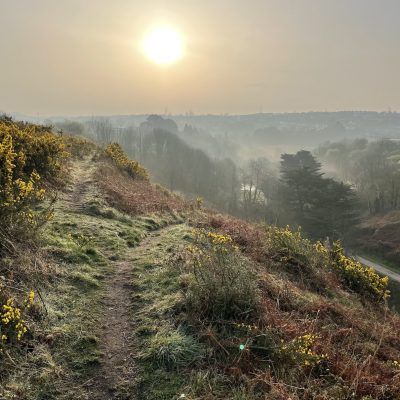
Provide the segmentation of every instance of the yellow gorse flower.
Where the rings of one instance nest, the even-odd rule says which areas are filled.
[[[319,241],[317,241],[314,246],[316,251],[321,254],[323,255],[327,255],[329,254],[329,250]]]
[[[22,302],[21,305],[17,305],[14,298],[8,298],[0,308],[0,334],[1,338],[0,345],[0,353],[2,353],[2,347],[21,341],[24,335],[29,331],[25,319],[26,312],[30,309],[34,302],[35,294],[33,290],[31,290],[26,297],[25,301]]]
[[[371,295],[379,300],[386,299],[391,295],[387,288],[389,281],[388,276],[380,277],[372,267],[365,267],[355,259],[347,257],[343,254],[343,249],[340,242],[335,242],[332,251],[333,255],[334,267],[340,274],[343,279],[351,288]]]
[[[281,351],[286,354],[290,356],[295,363],[301,364],[305,366],[310,366],[317,365],[327,358],[327,354],[319,354],[314,350],[315,342],[319,337],[315,335],[310,334],[306,334],[295,338],[291,341],[287,343],[281,345]]]
[[[309,240],[302,237],[300,230],[295,231],[291,231],[288,226],[281,228],[274,226],[266,226],[267,235],[266,240],[267,247],[274,256],[279,255],[280,262],[285,263],[292,258],[298,259],[314,268],[323,268],[334,271],[349,288],[358,292],[369,296],[380,301],[388,298],[391,295],[387,288],[389,281],[388,277],[381,277],[373,268],[365,267],[358,261],[350,257],[345,256],[339,240],[333,244],[332,248],[324,246],[320,241],[313,243]]]
[[[118,168],[127,172],[131,177],[141,179],[147,179],[147,172],[144,167],[141,166],[137,161],[131,160],[125,154],[120,145],[116,143],[112,143],[107,146],[105,150],[105,154],[111,158]]]
[[[232,239],[229,235],[225,235],[219,234],[213,232],[209,232],[207,233],[207,237],[211,242],[212,244],[219,245],[230,243],[232,243]]]
[[[12,214],[14,222],[17,216],[22,220],[34,225],[37,216],[32,210],[33,204],[44,199],[46,192],[43,186],[43,177],[56,177],[62,169],[58,158],[64,157],[64,145],[55,135],[41,127],[19,123],[19,124],[4,120],[0,120],[0,217],[5,218]]]
[[[239,251],[239,247],[234,244],[231,235],[221,234],[203,229],[194,229],[192,232],[195,240],[199,245],[208,247],[214,254],[225,254],[237,252]],[[203,251],[197,246],[189,246],[188,251],[192,253],[200,253]]]
[[[392,360],[390,363],[392,367],[396,369],[400,369],[400,362],[396,360]]]

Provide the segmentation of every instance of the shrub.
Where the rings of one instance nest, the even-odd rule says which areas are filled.
[[[349,288],[363,294],[371,297],[379,301],[387,299],[390,295],[390,293],[387,289],[389,281],[388,276],[380,277],[373,268],[364,266],[359,262],[352,258],[346,257],[343,253],[343,249],[340,242],[337,241],[330,252],[332,263],[334,269]]]
[[[310,334],[299,336],[284,344],[282,344],[281,349],[282,354],[289,357],[291,361],[297,365],[314,366],[319,364],[328,357],[324,354],[319,354],[315,349],[315,343],[317,339],[317,336]]]
[[[35,293],[31,290],[24,300],[19,305],[14,298],[4,295],[3,291],[2,289],[1,298],[0,325],[0,353],[3,353],[4,349],[14,346],[19,343],[27,332],[28,328],[25,320],[25,316],[30,308],[32,307],[34,300]]]
[[[51,180],[57,177],[62,169],[62,160],[67,154],[64,150],[64,144],[61,139],[52,133],[50,128],[41,126],[19,123],[15,123],[8,121],[0,120],[0,141],[8,152],[8,157],[10,161],[9,167],[13,163],[13,168],[14,177],[28,178],[32,172],[36,172],[43,179]]]
[[[302,237],[300,229],[294,232],[287,227],[281,228],[273,226],[267,226],[267,241],[269,252],[273,255],[279,254],[279,261],[285,262],[291,259],[301,262],[306,266],[335,272],[346,286],[350,289],[362,294],[367,295],[377,300],[383,300],[389,297],[389,292],[387,286],[389,281],[387,277],[380,277],[373,268],[367,268],[357,261],[344,255],[340,242],[335,242],[332,249],[328,248],[318,241],[314,243],[309,240]]]
[[[267,238],[267,247],[270,253],[274,256],[279,255],[279,261],[284,262],[290,260],[294,260],[303,264],[315,267],[321,267],[329,265],[329,257],[325,254],[318,251],[319,246],[321,245],[320,242],[315,243],[303,237],[300,228],[296,231],[291,231],[288,226],[281,228],[274,226],[266,226]]]
[[[41,212],[35,211],[34,206],[45,198],[46,188],[50,182],[54,183],[61,173],[61,161],[66,155],[63,144],[60,139],[42,127],[24,124],[17,124],[3,118],[0,122],[0,225],[3,235],[0,250],[0,256],[10,243],[10,239],[22,239],[26,234],[46,220],[51,214],[48,210]]]
[[[147,172],[144,167],[143,167],[136,161],[130,160],[126,155],[119,144],[113,143],[107,146],[105,150],[106,155],[110,157],[115,164],[122,170],[126,171],[131,177],[136,179],[147,180]]]
[[[231,237],[227,235],[222,235],[204,230],[195,230],[194,235],[195,244],[188,247],[190,269],[193,278],[188,287],[186,295],[188,307],[200,315],[211,317],[228,319],[241,317],[245,318],[254,311],[258,300],[258,291],[256,275],[247,262],[243,258],[237,248],[233,243]]]
[[[326,273],[329,269],[330,261],[330,256],[318,251],[319,242],[315,243],[303,237],[300,230],[295,231],[291,231],[289,227],[281,228],[274,226],[266,226],[266,252],[272,260],[277,261],[279,268],[284,268],[287,273],[289,273],[297,284],[319,293],[326,292],[333,287],[330,276]]]

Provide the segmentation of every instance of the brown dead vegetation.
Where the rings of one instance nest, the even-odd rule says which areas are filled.
[[[190,209],[191,204],[178,196],[161,187],[157,187],[149,182],[144,180],[135,180],[119,171],[114,167],[104,162],[98,169],[95,175],[98,184],[105,194],[107,200],[110,205],[124,212],[135,215],[154,213],[170,213],[175,212],[180,213]]]
[[[284,396],[289,392],[292,399],[362,398],[379,399],[400,399],[400,369],[393,368],[393,361],[400,360],[400,317],[389,311],[385,305],[376,303],[345,289],[334,274],[323,269],[304,277],[299,269],[295,268],[298,262],[282,261],[271,253],[265,243],[265,233],[262,228],[228,216],[223,216],[211,211],[196,214],[190,221],[192,225],[230,235],[243,252],[255,262],[260,274],[259,286],[262,296],[257,312],[258,319],[252,321],[260,332],[279,332],[278,336],[286,341],[305,334],[315,334],[318,338],[317,351],[327,355],[327,359],[319,369],[309,370],[306,375],[298,374],[287,368],[280,380],[269,377],[267,384],[265,373],[256,372],[262,362],[260,357],[250,350],[246,359],[241,359],[240,363],[226,355],[224,368],[243,380],[251,377],[252,383],[258,385],[263,381],[269,389]],[[220,339],[221,327],[207,325],[207,332],[203,335],[213,338],[213,342],[223,345],[224,349],[235,349],[236,343]],[[328,393],[336,384],[339,388],[329,396],[314,397],[315,393],[321,393],[321,388],[326,387]],[[314,280],[318,276],[321,291],[316,291],[307,280]],[[290,268],[294,269],[293,275],[287,272]]]
[[[389,213],[372,217],[362,224],[361,236],[357,243],[368,253],[374,256],[374,254],[394,263],[398,263],[400,259],[400,212],[394,211]]]

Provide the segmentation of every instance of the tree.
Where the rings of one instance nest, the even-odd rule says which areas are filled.
[[[102,118],[93,118],[89,123],[89,130],[91,135],[99,142],[103,144],[111,143],[113,140],[114,129],[110,120],[106,118]]]
[[[316,195],[316,191],[320,190],[322,172],[320,172],[321,164],[317,162],[310,152],[302,150],[294,154],[283,154],[281,157],[281,180],[282,184],[281,193],[282,199],[287,208],[290,212],[292,217],[301,225],[306,225],[307,211],[311,208]]]
[[[353,141],[345,141],[334,143],[328,143],[319,147],[317,151],[318,157],[324,160],[325,164],[334,176],[335,175],[351,184],[358,193],[362,201],[362,205],[372,214],[390,211],[400,207],[400,143],[395,140],[382,140],[369,142],[365,139],[357,139]]]
[[[243,212],[246,219],[256,219],[261,217],[265,214],[266,200],[262,188],[264,182],[271,170],[268,159],[263,158],[259,158],[254,160],[250,160],[242,171],[241,176],[241,183],[242,205]]]
[[[63,120],[65,121],[55,123],[55,127],[63,132],[63,133],[75,135],[82,135],[84,132],[84,125],[76,121],[68,120]]]
[[[351,233],[355,230],[359,220],[359,212],[358,201],[355,193],[350,186],[332,179],[321,178],[320,186],[320,190],[315,192],[315,197],[307,216],[307,230],[312,233],[312,236],[316,238],[323,238],[327,236],[333,240],[339,239],[343,240],[348,238]]]
[[[310,152],[302,150],[295,154],[282,154],[281,169],[281,184],[280,196],[289,221],[301,226],[311,237],[321,239],[327,236],[333,239],[344,238],[349,231],[355,226],[358,220],[357,202],[355,194],[350,186],[336,181],[330,178],[324,178],[321,170],[321,165]]]

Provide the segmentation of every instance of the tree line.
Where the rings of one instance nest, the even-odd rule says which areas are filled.
[[[345,141],[333,143],[327,143],[319,147],[316,153],[319,159],[323,161],[332,175],[352,185],[358,194],[364,208],[366,208],[371,215],[374,214],[400,209],[400,141],[385,139],[369,142],[365,138],[352,141]]]
[[[270,224],[300,226],[310,237],[323,239],[327,236],[333,239],[346,237],[357,223],[359,207],[356,194],[350,185],[324,175],[320,164],[311,152],[302,150],[294,154],[283,154],[279,165],[264,158],[250,160],[243,164],[229,158],[213,158],[200,149],[191,147],[182,136],[186,131],[195,136],[196,130],[185,127],[181,133],[174,121],[157,116],[149,116],[146,121],[136,127],[117,129],[106,119],[95,119],[87,124],[86,129],[87,133],[102,143],[118,142],[130,156],[146,167],[154,179],[173,191],[182,193],[191,197],[203,197],[207,205],[248,220],[265,222]]]

